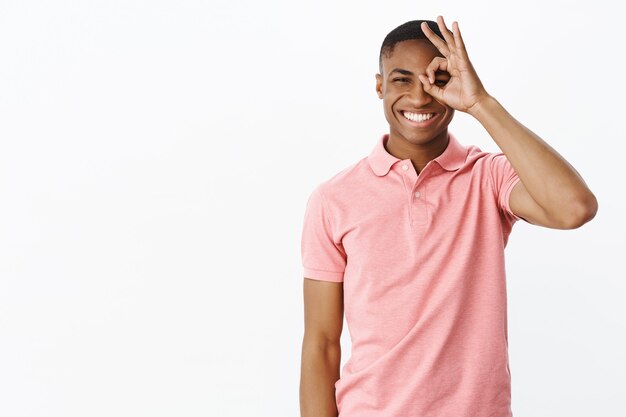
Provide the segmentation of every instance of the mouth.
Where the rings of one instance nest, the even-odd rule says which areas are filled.
[[[440,113],[430,112],[424,112],[418,113],[401,110],[399,111],[401,118],[405,123],[413,127],[425,128],[428,127],[436,122],[440,116]]]

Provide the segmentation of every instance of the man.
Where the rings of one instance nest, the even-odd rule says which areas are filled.
[[[300,389],[301,417],[512,417],[509,370],[504,250],[514,222],[521,219],[531,224],[556,229],[576,229],[594,217],[599,203],[575,169],[544,141],[516,120],[485,90],[468,57],[457,22],[453,22],[451,32],[440,15],[436,21],[410,21],[389,32],[381,47],[380,74],[376,74],[376,90],[391,130],[377,141],[371,154],[315,187],[307,203],[302,236],[305,320]],[[503,152],[488,154],[474,145],[463,146],[447,128],[456,110],[475,116]],[[339,376],[340,346],[344,309],[352,341],[352,353]]]

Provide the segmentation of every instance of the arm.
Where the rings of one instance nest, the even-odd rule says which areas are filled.
[[[593,218],[598,210],[597,200],[577,171],[561,156],[543,140],[519,122],[492,96],[486,95],[467,111],[482,124],[506,156],[521,180],[511,191],[509,204],[513,213],[535,224],[556,229],[570,229],[579,227]]]
[[[305,330],[302,347],[300,390],[300,407],[301,417],[337,417],[338,413],[336,402],[334,383],[339,379],[341,354],[340,339],[343,323],[343,283],[331,282],[304,278],[304,308]]]
[[[544,141],[511,116],[498,101],[487,93],[471,63],[457,22],[453,22],[452,31],[448,30],[442,16],[438,16],[438,25],[444,39],[435,34],[426,23],[420,24],[424,32],[444,57],[435,57],[426,70],[426,74],[418,75],[426,92],[453,108],[467,113],[475,117],[486,129],[505,155],[520,179],[511,192],[508,205],[515,214],[533,223],[547,227],[565,229],[576,228],[592,219],[597,212],[598,202],[581,177],[572,166]],[[451,77],[443,88],[434,84],[436,70],[447,71]]]

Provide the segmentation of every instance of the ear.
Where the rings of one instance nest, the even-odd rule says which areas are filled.
[[[383,97],[382,87],[383,83],[382,81],[383,81],[382,77],[378,72],[376,75],[375,73],[376,83],[376,91],[379,98],[380,99],[384,98]]]

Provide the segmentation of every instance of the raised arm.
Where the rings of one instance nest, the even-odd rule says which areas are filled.
[[[440,31],[445,39],[441,38],[432,31],[426,23],[422,23],[423,31],[444,57],[436,57],[426,70],[427,74],[419,75],[425,91],[453,108],[467,113],[473,116],[481,123],[503,152],[521,180],[511,191],[509,204],[512,212],[533,224],[560,229],[570,229],[579,227],[593,218],[598,210],[598,201],[578,172],[559,154],[542,139],[518,121],[493,97],[487,93],[469,59],[457,22],[453,22],[451,32],[446,26],[441,15],[437,19]],[[434,84],[434,74],[436,70],[448,71],[450,78],[446,85],[441,87]]]

